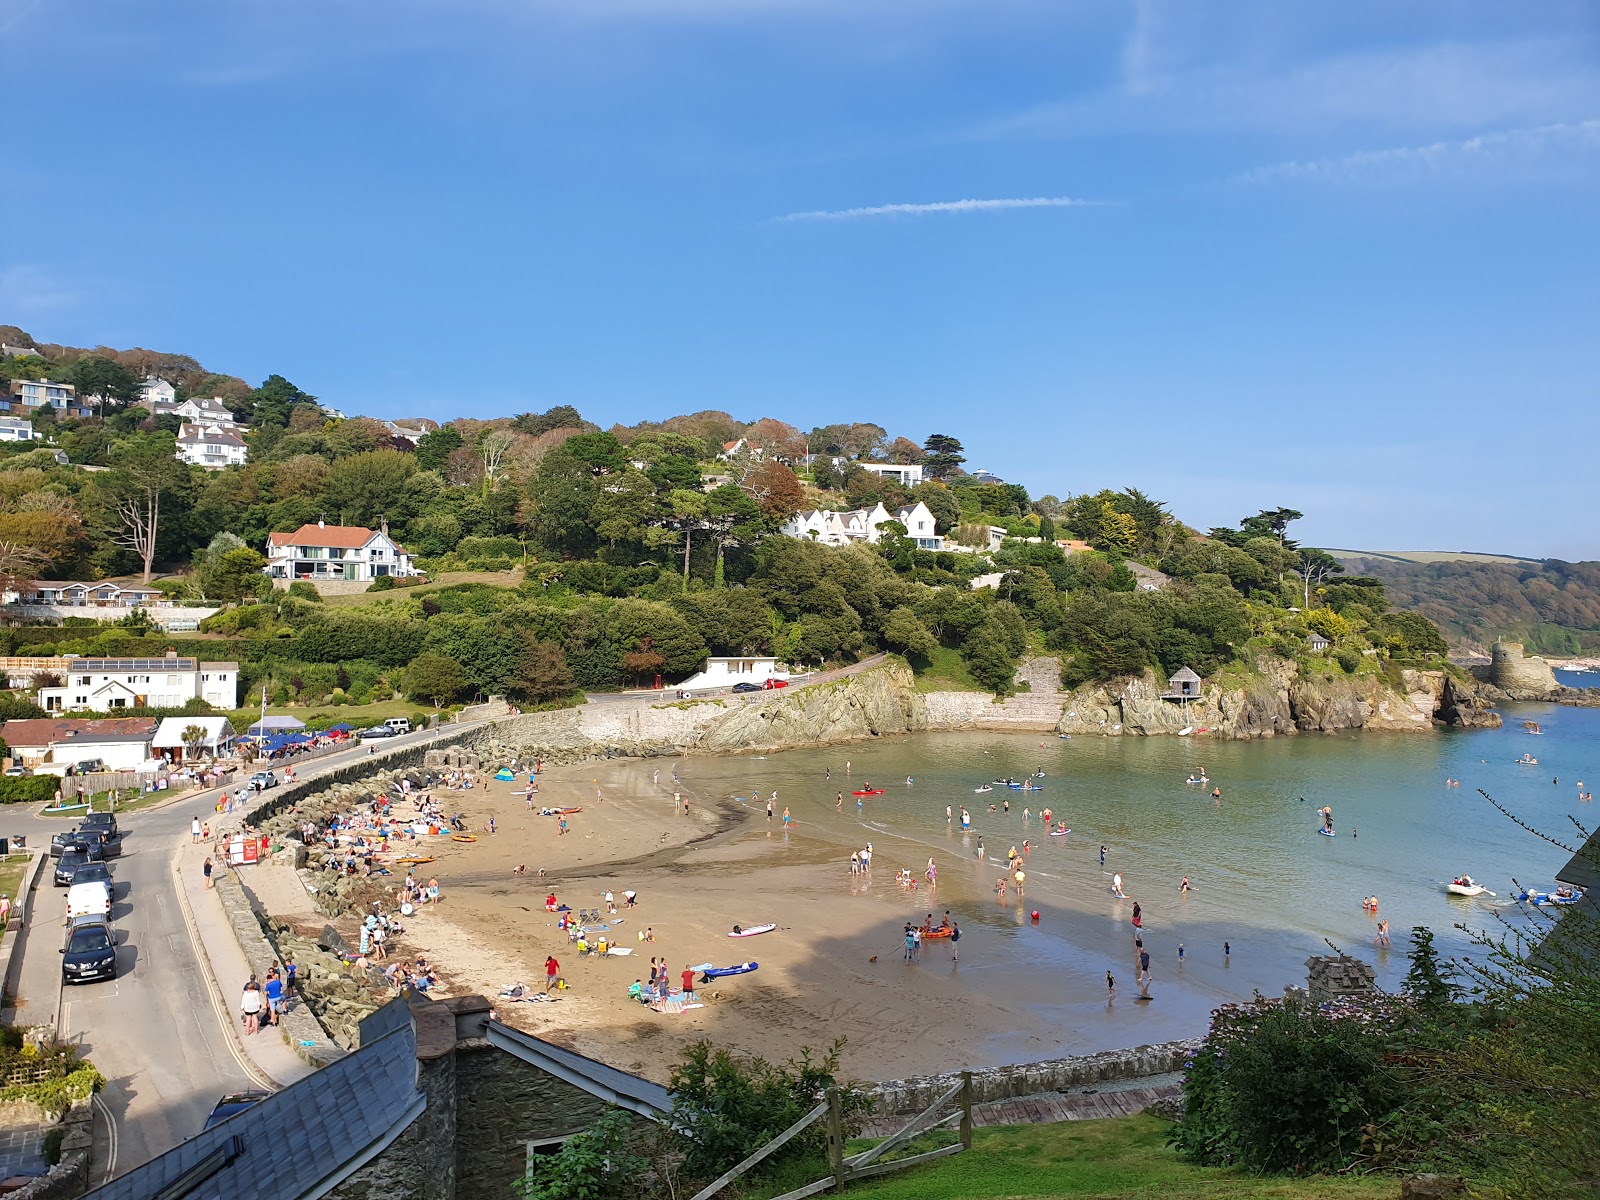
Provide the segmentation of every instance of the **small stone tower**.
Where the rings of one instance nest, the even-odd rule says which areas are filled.
[[[1546,694],[1560,687],[1548,662],[1538,656],[1525,656],[1523,643],[1497,641],[1491,648],[1490,681],[1510,694]]]

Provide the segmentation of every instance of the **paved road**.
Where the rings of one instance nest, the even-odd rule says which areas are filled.
[[[42,1025],[55,1017],[57,996],[61,995],[61,1034],[79,1043],[109,1081],[100,1098],[112,1124],[97,1156],[97,1180],[142,1164],[199,1131],[215,1099],[228,1092],[267,1085],[270,1081],[254,1077],[222,1021],[233,1019],[231,1011],[219,1015],[174,887],[173,858],[195,815],[209,820],[218,794],[211,790],[154,811],[132,813],[120,821],[127,833],[123,856],[110,862],[115,883],[113,917],[118,931],[119,979],[59,989],[59,950],[63,937],[64,889],[53,888],[49,866],[43,872],[28,915],[15,1023]],[[365,746],[295,767],[303,782],[367,757]],[[50,833],[71,824],[31,821],[12,830],[27,834],[31,844],[47,846]],[[380,751],[462,732],[472,726],[450,726],[434,735],[426,731],[379,743]]]

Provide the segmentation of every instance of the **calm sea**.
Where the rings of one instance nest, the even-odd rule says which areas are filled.
[[[1478,793],[1480,788],[1521,818],[1571,846],[1580,838],[1569,817],[1592,825],[1595,807],[1578,796],[1600,784],[1600,711],[1520,704],[1506,708],[1502,730],[1424,735],[1343,733],[1235,743],[1194,738],[1056,738],[1051,735],[933,734],[758,758],[688,759],[678,765],[685,783],[698,793],[754,799],[776,790],[797,821],[788,837],[777,831],[767,852],[777,861],[814,862],[818,889],[849,890],[848,851],[871,841],[876,855],[869,900],[881,904],[887,942],[900,921],[931,908],[951,908],[964,927],[960,972],[981,989],[989,977],[1082,1048],[1195,1035],[1215,1003],[1304,982],[1304,960],[1336,945],[1371,962],[1386,988],[1403,978],[1408,929],[1426,924],[1446,955],[1475,954],[1467,931],[1499,931],[1498,917],[1520,922],[1516,882],[1545,889],[1569,854],[1522,831]],[[1132,901],[1140,901],[1155,974],[1155,1004],[1133,1005]],[[1008,850],[1030,840],[1026,904],[998,903],[992,892]],[[921,876],[931,855],[940,869],[937,893],[909,894],[894,886],[895,871],[906,866]],[[1044,791],[974,793],[981,783],[1043,769]],[[1471,900],[1446,896],[1442,884],[1463,871],[1499,894]],[[1374,946],[1375,923],[1360,902],[1371,893],[1391,926],[1393,950]],[[1036,813],[1047,804],[1072,827],[1068,838],[1047,837]],[[777,902],[779,923],[804,921],[804,895]],[[1026,1056],[998,1029],[985,1059]],[[1331,804],[1338,836],[1320,836],[1316,809]],[[1104,1003],[1106,969],[1119,976],[1119,1001],[1112,1011]],[[886,795],[866,798],[859,813],[849,791],[870,781]],[[1203,767],[1222,798],[1183,782]],[[1111,871],[1122,873],[1127,901],[1110,895]],[[973,831],[958,829],[962,804],[972,812]],[[1563,681],[1582,687],[1596,676],[1563,674]],[[1012,811],[989,814],[988,805],[1010,798]],[[752,825],[766,827],[758,805],[752,805]],[[1538,721],[1542,735],[1527,734],[1523,721]],[[1525,752],[1540,765],[1516,765]]]

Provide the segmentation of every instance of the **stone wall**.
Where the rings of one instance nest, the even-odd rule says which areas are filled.
[[[8,1200],[74,1200],[89,1190],[93,1164],[92,1099],[74,1102],[62,1119],[61,1124],[65,1130],[59,1161],[48,1172],[20,1189],[6,1193]]]
[[[589,1127],[608,1111],[609,1106],[588,1093],[489,1045],[485,1039],[460,1042],[456,1055],[457,1124],[465,1133],[456,1146],[456,1179],[459,1197],[510,1197],[512,1183],[525,1173],[527,1141],[568,1136]]]
[[[972,1071],[974,1104],[1082,1087],[1098,1082],[1169,1074],[1183,1070],[1188,1057],[1199,1049],[1204,1039],[1192,1039],[1060,1059]],[[877,1083],[870,1089],[878,1101],[877,1115],[916,1113],[927,1107],[960,1080],[960,1071]]]

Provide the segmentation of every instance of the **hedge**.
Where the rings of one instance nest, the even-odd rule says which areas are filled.
[[[51,803],[61,782],[53,776],[0,777],[0,804],[25,803]]]

